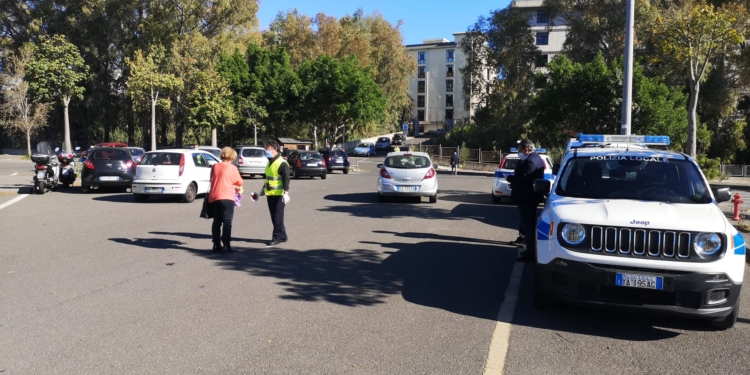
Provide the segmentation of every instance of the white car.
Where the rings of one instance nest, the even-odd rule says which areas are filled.
[[[502,202],[503,199],[511,199],[511,188],[509,183],[506,179],[507,176],[514,174],[514,171],[520,160],[517,154],[517,149],[511,148],[511,154],[504,157],[498,168],[495,172],[493,183],[491,191],[492,202],[497,204]],[[542,148],[536,150],[546,165],[544,173],[544,179],[554,180],[556,178],[553,174],[553,163],[550,157],[546,154],[546,150]]]
[[[682,153],[649,148],[653,146],[669,146],[669,138],[664,136],[591,135],[578,134],[578,139],[571,140],[556,181],[536,180],[534,190],[548,196],[537,225],[537,258],[533,297],[534,304],[540,308],[549,308],[561,302],[670,314],[708,319],[713,329],[729,329],[737,320],[745,262],[745,241],[716,204],[730,199],[729,188],[711,189],[695,160]]]
[[[387,155],[383,164],[377,165],[380,169],[377,186],[379,203],[385,202],[388,197],[398,196],[415,197],[429,197],[430,203],[437,203],[438,183],[437,179],[436,166],[432,164],[428,154],[423,152],[392,152]]]
[[[168,149],[148,152],[144,154],[136,168],[136,173],[131,190],[136,202],[146,202],[151,195],[179,195],[185,203],[189,203],[194,201],[197,195],[208,193],[210,186],[210,177],[211,167],[220,161],[209,152],[201,150],[187,149]]]

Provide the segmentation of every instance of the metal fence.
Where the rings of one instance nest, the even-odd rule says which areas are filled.
[[[721,170],[724,175],[728,177],[741,177],[750,176],[747,172],[750,172],[749,166],[739,165],[721,165]]]

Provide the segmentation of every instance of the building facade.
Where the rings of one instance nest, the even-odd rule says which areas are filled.
[[[409,45],[405,47],[417,63],[417,71],[410,77],[409,91],[414,103],[411,117],[419,121],[421,133],[432,130],[443,129],[451,129],[455,123],[468,122],[473,114],[471,109],[465,109],[462,91],[463,81],[459,70],[464,67],[466,60],[458,45],[466,33],[454,33],[455,40],[451,42],[444,38],[423,40],[423,44]]]
[[[541,55],[536,63],[536,67],[544,67],[556,54],[561,53],[565,42],[568,27],[563,24],[562,20],[555,20],[554,26],[551,26],[550,18],[546,14],[542,7],[543,5],[543,0],[515,0],[514,4],[518,8],[526,12],[531,30],[534,35],[535,43],[541,52]]]

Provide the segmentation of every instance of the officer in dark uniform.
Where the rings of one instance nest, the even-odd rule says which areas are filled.
[[[524,233],[526,250],[519,255],[517,261],[534,261],[536,258],[536,244],[535,240],[536,236],[537,206],[543,201],[544,197],[540,194],[534,192],[533,188],[534,180],[544,178],[545,163],[536,151],[535,145],[530,140],[522,140],[518,146],[518,154],[521,161],[516,167],[513,175],[506,178],[511,185],[511,197],[516,204],[518,208],[520,223]]]
[[[260,194],[267,196],[268,205],[273,225],[273,232],[271,241],[267,243],[267,247],[275,247],[288,239],[284,223],[284,212],[285,206],[290,200],[288,192],[289,188],[289,168],[287,163],[279,152],[281,147],[274,141],[268,141],[266,144],[266,155],[269,159],[265,172],[265,182]]]

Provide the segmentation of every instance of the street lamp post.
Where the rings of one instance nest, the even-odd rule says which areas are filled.
[[[633,58],[633,44],[634,22],[634,0],[627,0],[626,5],[626,17],[625,40],[624,61],[623,94],[621,122],[621,134],[626,135],[631,135],[631,120],[632,98],[632,80]]]

